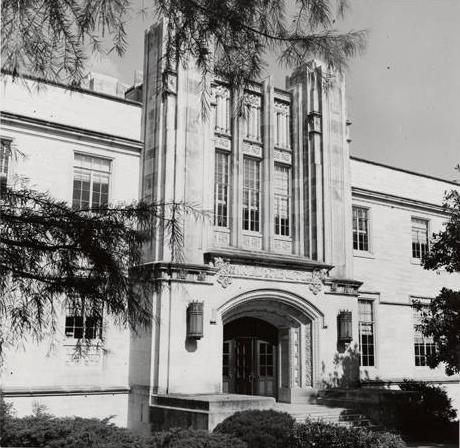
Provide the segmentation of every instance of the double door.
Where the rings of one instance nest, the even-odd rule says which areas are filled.
[[[271,342],[254,337],[238,337],[231,340],[224,341],[223,351],[224,355],[223,376],[224,392],[251,395],[276,396],[276,346]]]

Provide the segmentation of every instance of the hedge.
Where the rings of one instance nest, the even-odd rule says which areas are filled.
[[[407,446],[400,437],[391,433],[385,432],[374,432],[369,430],[353,427],[346,427],[335,424],[326,423],[322,421],[317,421],[306,419],[305,423],[295,424],[293,433],[296,441],[296,448],[397,448],[403,448]]]
[[[249,410],[236,413],[226,419],[215,428],[214,433],[225,433],[233,435],[246,442],[249,448],[284,448],[293,446],[293,435],[294,419],[289,414],[270,410]]]

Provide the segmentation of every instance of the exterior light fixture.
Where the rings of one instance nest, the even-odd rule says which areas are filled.
[[[337,318],[338,338],[339,343],[349,343],[352,339],[352,313],[349,311],[343,311],[338,314]]]
[[[187,338],[197,340],[203,338],[204,306],[203,302],[194,301],[190,302],[187,308]]]

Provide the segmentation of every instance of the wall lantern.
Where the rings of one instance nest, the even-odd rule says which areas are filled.
[[[338,341],[344,343],[352,341],[352,313],[349,311],[343,311],[338,314],[337,319],[338,337]]]
[[[203,317],[204,303],[202,302],[194,301],[190,302],[187,308],[187,338],[196,340],[203,338],[203,327],[204,315]]]

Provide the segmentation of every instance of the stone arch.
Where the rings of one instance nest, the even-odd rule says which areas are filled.
[[[278,397],[281,401],[287,401],[291,402],[297,399],[305,399],[312,391],[319,378],[319,328],[324,325],[324,314],[313,304],[304,298],[291,292],[280,289],[258,289],[245,292],[229,299],[216,310],[223,325],[243,317],[251,317],[268,322],[279,330],[279,344],[280,356],[284,363],[280,363],[280,389]]]

